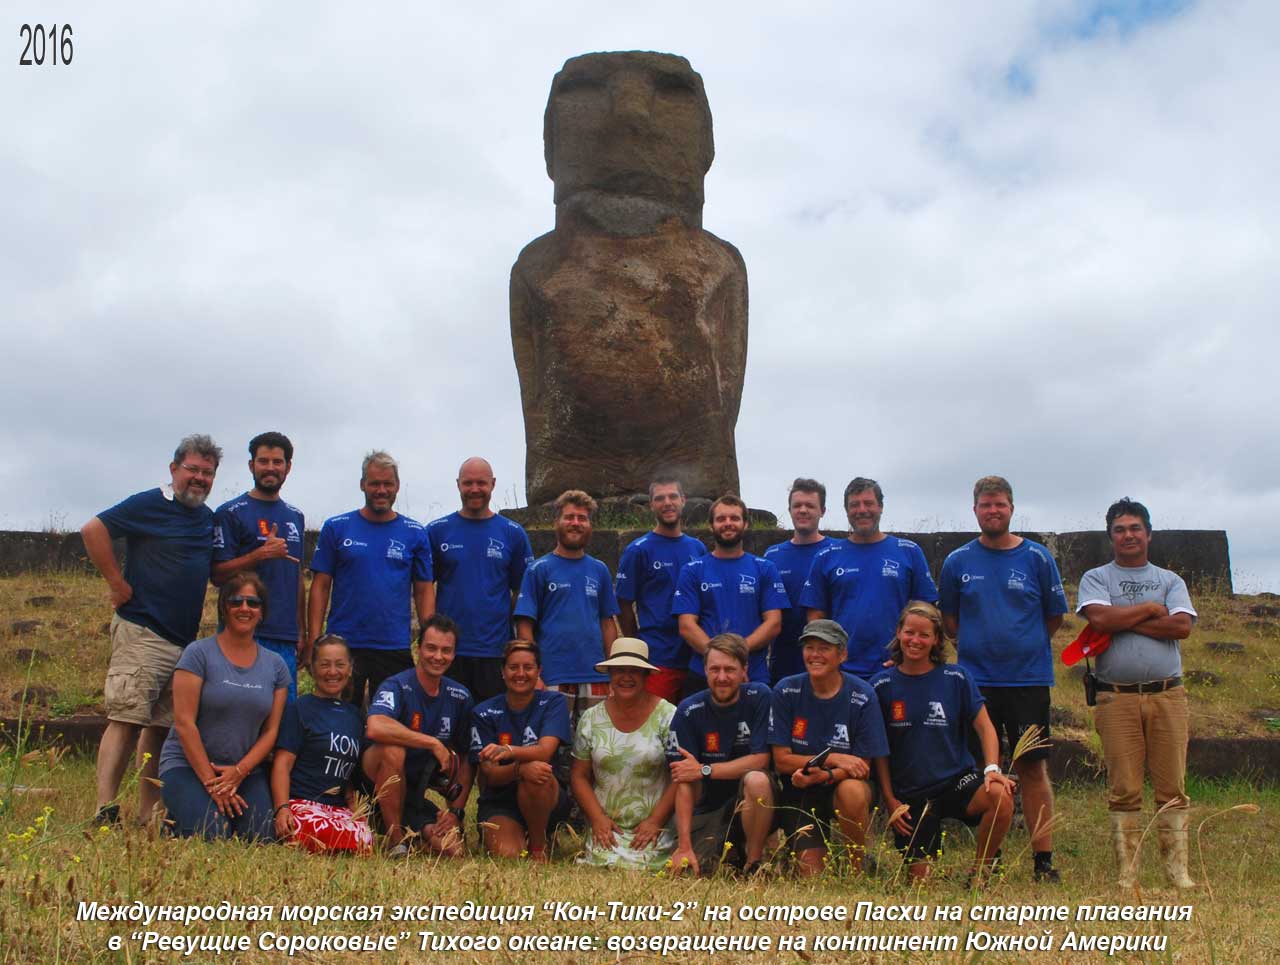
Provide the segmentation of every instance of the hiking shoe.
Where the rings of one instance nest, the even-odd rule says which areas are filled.
[[[1056,884],[1061,884],[1061,875],[1059,871],[1051,865],[1048,864],[1044,865],[1036,865],[1033,869],[1033,879],[1035,883]]]
[[[390,859],[395,860],[404,859],[409,857],[411,850],[407,842],[402,841],[392,847],[386,852],[386,856]]]
[[[95,815],[94,822],[96,826],[118,827],[121,825],[120,808],[118,804],[108,804],[100,808]]]

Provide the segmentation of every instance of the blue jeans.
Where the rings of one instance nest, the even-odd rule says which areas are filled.
[[[272,801],[267,774],[261,767],[248,775],[239,786],[238,793],[246,802],[247,808],[239,816],[228,818],[221,813],[193,769],[189,767],[180,767],[162,772],[162,796],[175,835],[181,837],[201,836],[207,839],[219,839],[235,836],[250,840],[272,840],[274,836]]]
[[[259,645],[279,655],[284,661],[289,672],[290,680],[287,695],[287,703],[291,703],[297,700],[297,675],[296,650],[297,642],[264,638],[258,637],[257,641]]]

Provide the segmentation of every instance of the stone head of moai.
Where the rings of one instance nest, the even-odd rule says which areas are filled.
[[[544,151],[547,171],[554,183],[555,229],[527,245],[511,269],[511,328],[526,430],[526,487],[530,506],[547,502],[566,489],[581,487],[600,499],[644,494],[653,475],[675,472],[689,496],[710,498],[739,489],[734,435],[744,377],[747,342],[747,277],[739,251],[702,228],[703,184],[714,155],[711,114],[702,79],[684,58],[661,52],[592,53],[569,59],[553,79],[544,118]]]
[[[701,226],[704,177],[714,158],[712,119],[702,79],[684,58],[664,53],[627,52],[587,54],[570,59],[554,77],[544,117],[544,149],[548,174],[555,184],[554,199],[557,205],[588,202],[602,195],[647,201],[680,217],[688,226]]]

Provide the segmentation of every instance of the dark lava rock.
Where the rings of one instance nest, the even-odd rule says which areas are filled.
[[[1239,655],[1244,653],[1246,648],[1242,643],[1238,642],[1216,641],[1206,642],[1206,648],[1211,652],[1222,655]]]
[[[47,595],[34,596],[27,599],[27,604],[34,607],[49,607],[54,605],[56,601],[56,597]]]
[[[55,688],[43,686],[31,686],[26,690],[25,699],[28,704],[38,704],[47,705],[59,695]],[[11,699],[16,702],[23,702],[24,696],[22,689],[13,693]]]
[[[1211,671],[1203,670],[1188,670],[1183,673],[1184,681],[1191,684],[1210,686],[1216,686],[1222,683],[1223,679],[1222,676]]]
[[[1245,626],[1249,629],[1261,634],[1273,635],[1280,630],[1280,625],[1271,620],[1259,618],[1249,620],[1245,622]]]
[[[1262,617],[1271,618],[1280,617],[1280,606],[1268,604],[1256,604],[1248,607],[1248,612],[1255,617]]]
[[[38,629],[43,623],[39,620],[30,619],[13,621],[10,625],[10,630],[13,635],[19,635],[28,634]]]
[[[23,665],[33,662],[40,662],[50,659],[50,655],[41,649],[21,648],[14,652],[14,659],[16,663]]]

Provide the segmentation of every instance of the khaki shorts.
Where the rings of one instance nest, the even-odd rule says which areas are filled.
[[[112,650],[104,691],[104,701],[108,720],[143,726],[170,727],[173,722],[173,704],[172,681],[174,669],[183,649],[145,627],[114,615],[110,627]]]

